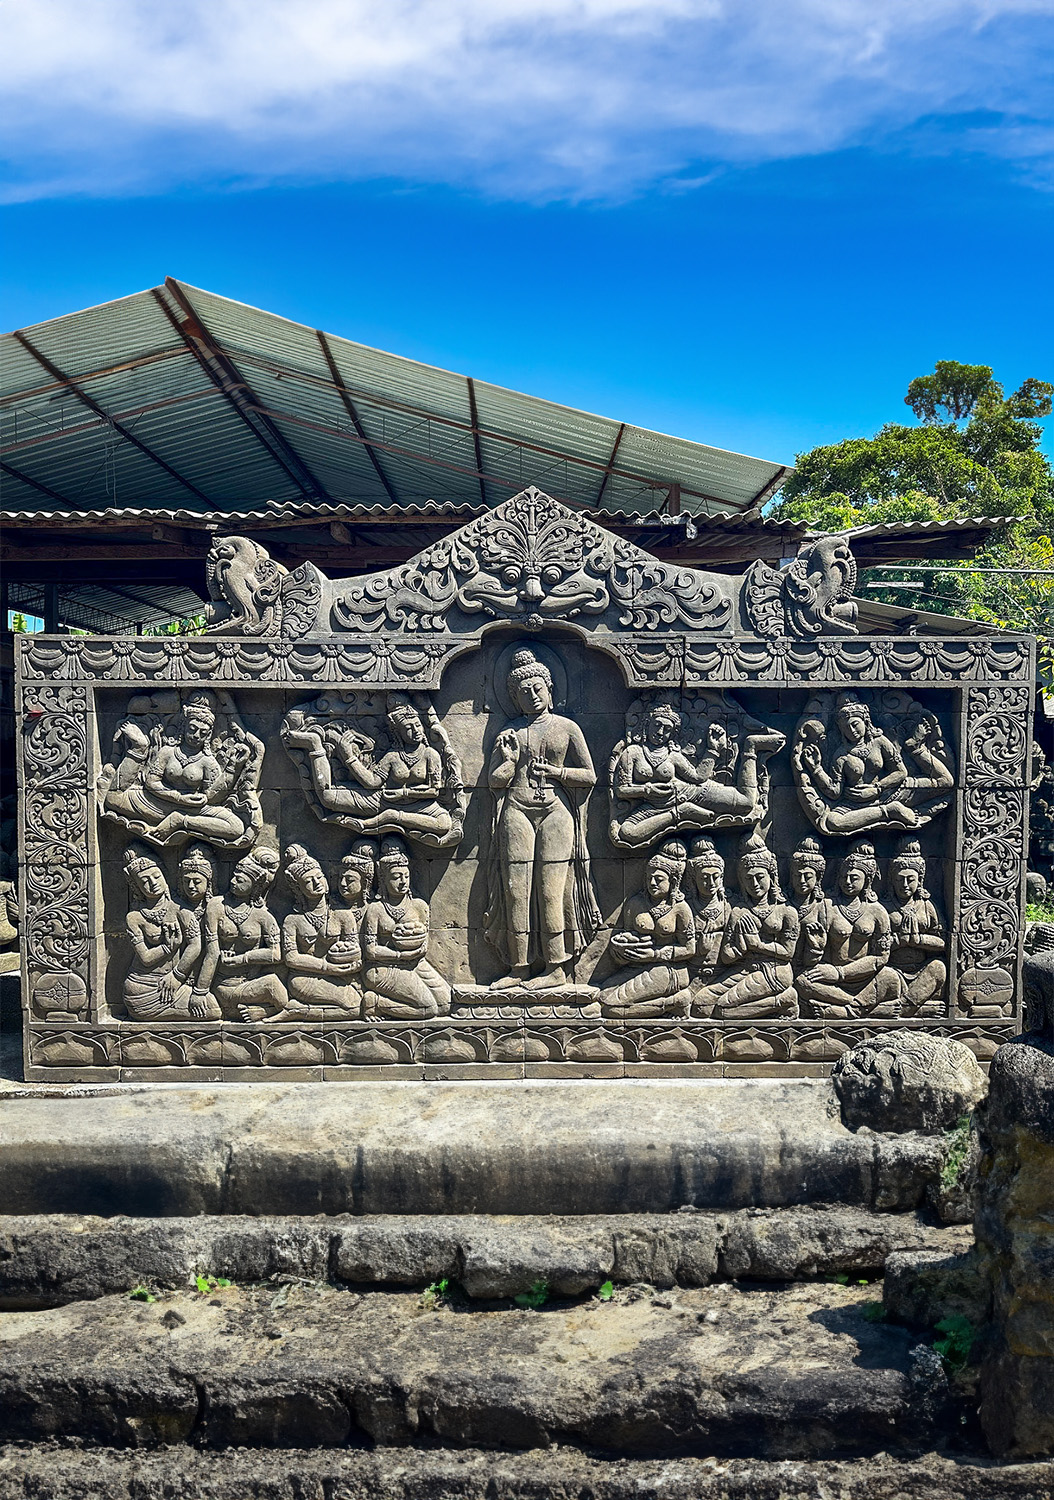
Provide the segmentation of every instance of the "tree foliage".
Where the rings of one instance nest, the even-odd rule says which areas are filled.
[[[1054,385],[1029,377],[1008,397],[989,366],[939,361],[932,374],[913,378],[904,399],[918,420],[917,425],[888,422],[872,438],[851,438],[798,455],[796,470],[773,508],[773,516],[831,531],[890,521],[939,520],[984,516],[1007,518],[973,563],[934,563],[933,573],[906,575],[923,588],[910,592],[891,588],[868,592],[889,602],[989,621],[1000,626],[1036,633],[1045,645],[1045,676],[1054,678],[1054,545],[1054,472],[1040,448],[1042,419],[1051,414]],[[865,581],[890,580],[891,570],[867,574]],[[1033,573],[1010,573],[1008,569],[1034,569]]]

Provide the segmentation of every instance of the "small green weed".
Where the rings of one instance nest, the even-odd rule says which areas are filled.
[[[940,1176],[940,1185],[943,1192],[951,1192],[959,1182],[964,1169],[969,1151],[971,1135],[971,1116],[964,1113],[950,1130],[945,1132],[945,1139],[947,1143],[946,1153]]]
[[[831,1278],[831,1281],[840,1285],[849,1285],[849,1277],[847,1273],[842,1272],[834,1274]]]
[[[232,1283],[228,1278],[207,1276],[199,1274],[195,1278],[195,1286],[198,1293],[209,1294],[221,1289],[229,1288]]]
[[[520,1307],[532,1309],[537,1309],[543,1306],[549,1298],[549,1285],[545,1279],[538,1279],[533,1282],[528,1290],[515,1296],[513,1300]]]
[[[443,1303],[446,1299],[449,1287],[449,1278],[442,1278],[426,1287],[419,1300],[420,1306],[427,1310],[433,1310]]]
[[[612,1299],[614,1292],[614,1283],[610,1280],[606,1280],[599,1288],[596,1295],[599,1300],[606,1302]]]
[[[886,1310],[883,1304],[877,1301],[869,1301],[861,1305],[864,1319],[873,1323],[880,1323],[886,1320]]]
[[[1048,904],[1042,904],[1028,903],[1025,908],[1027,921],[1038,923],[1054,923],[1054,905]]]
[[[935,1332],[942,1336],[934,1340],[933,1347],[940,1357],[948,1373],[953,1374],[961,1372],[968,1362],[973,1345],[977,1337],[977,1330],[969,1319],[961,1315],[954,1315],[943,1319],[935,1325]]]
[[[156,1295],[151,1292],[147,1286],[139,1284],[128,1292],[129,1299],[147,1303],[154,1303],[157,1299]]]

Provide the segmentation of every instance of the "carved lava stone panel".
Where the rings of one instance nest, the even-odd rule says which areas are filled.
[[[984,1058],[1017,1028],[1033,647],[1024,637],[928,638],[858,632],[854,564],[843,538],[821,537],[781,573],[758,562],[740,578],[666,565],[530,489],[389,573],[331,582],[308,563],[289,573],[246,537],[217,540],[209,557],[210,627],[201,638],[24,638],[19,644],[27,1077],[62,1079],[619,1075],[825,1068],[862,1039],[904,1024],[957,1035]]]

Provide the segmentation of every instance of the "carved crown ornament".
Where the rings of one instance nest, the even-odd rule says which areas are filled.
[[[471,629],[489,618],[537,630],[549,622],[570,621],[610,631],[679,628],[703,633],[804,639],[856,634],[857,607],[852,598],[857,569],[845,539],[829,535],[804,544],[794,562],[782,572],[758,561],[740,578],[664,563],[531,486],[432,546],[408,562],[384,572],[334,582],[308,561],[291,571],[271,559],[261,545],[243,536],[217,539],[208,557],[208,635],[294,639],[314,634],[410,634]]]

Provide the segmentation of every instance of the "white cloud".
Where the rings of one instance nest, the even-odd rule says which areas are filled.
[[[1007,118],[1007,126],[974,133],[984,149],[1021,157],[1036,176],[1052,155],[1042,56],[1054,43],[1054,0],[386,0],[179,0],[7,0],[0,10],[5,61],[1,121],[13,181],[7,196],[148,190],[219,178],[248,181],[379,176],[465,184],[515,196],[615,195],[679,173],[696,180],[716,164],[826,151],[901,130],[924,115],[985,110]]]

